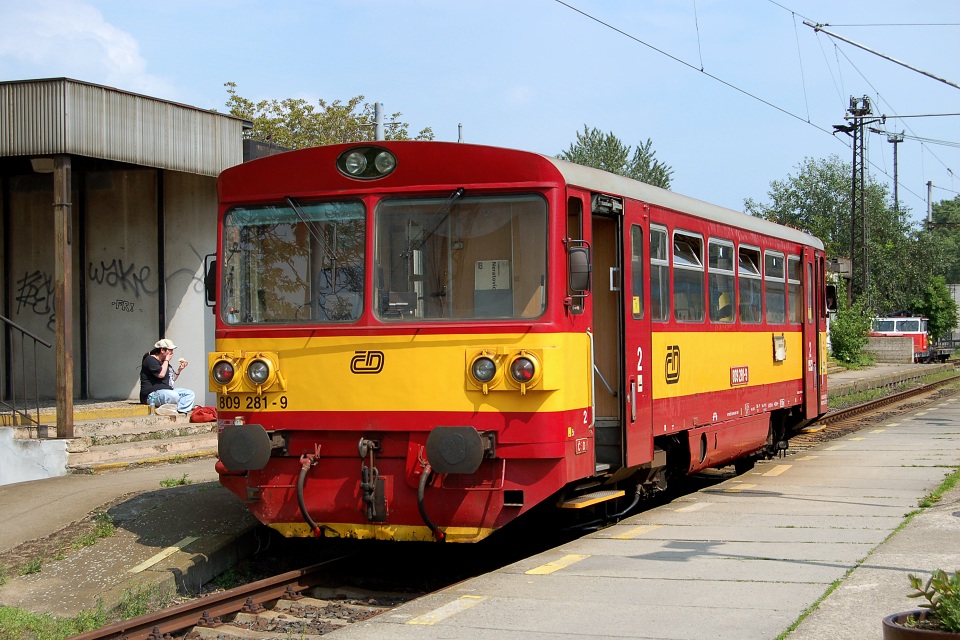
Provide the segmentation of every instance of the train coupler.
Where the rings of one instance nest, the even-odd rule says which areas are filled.
[[[371,522],[385,522],[387,517],[384,482],[379,475],[379,471],[375,465],[375,452],[379,450],[379,446],[377,442],[365,439],[361,439],[358,445],[358,452],[362,460],[361,467],[361,481],[360,486],[362,493],[361,498],[365,506],[367,519]]]

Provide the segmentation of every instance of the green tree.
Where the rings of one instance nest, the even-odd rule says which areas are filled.
[[[347,142],[369,141],[374,139],[374,105],[364,102],[364,96],[357,96],[344,103],[338,100],[329,103],[321,99],[316,106],[302,99],[262,100],[256,103],[239,95],[236,90],[236,83],[226,82],[228,96],[227,105],[230,114],[250,121],[253,125],[251,130],[246,134],[248,138],[292,149]],[[409,140],[408,123],[400,121],[401,113],[397,112],[385,117],[385,137],[389,140]],[[413,140],[432,140],[434,136],[432,129],[428,127],[420,131]]]
[[[933,340],[948,336],[958,324],[958,311],[957,306],[951,295],[944,277],[938,275],[929,279],[919,298],[913,301],[913,310],[928,318],[928,333]]]
[[[561,159],[624,176],[666,189],[670,188],[673,171],[670,166],[657,160],[652,149],[652,141],[649,137],[645,143],[638,145],[635,149],[625,144],[611,132],[605,134],[596,128],[589,128],[585,124],[582,132],[577,132],[576,141],[566,150],[557,155]]]
[[[944,256],[940,264],[941,268],[936,272],[944,276],[947,283],[960,283],[960,195],[950,200],[945,200],[932,204],[932,220],[933,224],[929,230],[930,236],[940,240],[944,245]]]
[[[946,237],[910,227],[907,219],[908,209],[894,209],[886,186],[868,178],[864,195],[868,233],[867,247],[869,288],[867,297],[872,311],[880,315],[901,311],[915,311],[910,307],[921,295],[931,276],[940,273],[945,262],[949,262],[951,246]],[[851,165],[840,160],[837,155],[826,159],[805,159],[796,174],[771,183],[768,204],[746,199],[744,210],[759,217],[807,231],[823,240],[828,258],[850,257]]]

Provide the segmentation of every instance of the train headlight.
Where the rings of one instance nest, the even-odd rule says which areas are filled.
[[[268,363],[263,360],[258,359],[252,361],[247,367],[247,376],[255,385],[260,386],[264,384],[270,377],[270,367]]]
[[[365,180],[370,180],[384,177],[392,172],[397,167],[397,158],[391,151],[382,148],[381,147],[356,147],[343,152],[337,159],[337,167],[340,172],[348,177]]]
[[[495,376],[497,371],[496,363],[490,357],[482,356],[474,360],[471,368],[471,372],[476,381],[482,384],[491,382]]]
[[[375,167],[380,174],[385,175],[391,172],[396,167],[396,157],[391,153],[387,151],[380,151],[377,155],[374,163]]]
[[[359,151],[354,151],[347,154],[344,159],[343,166],[347,173],[353,176],[359,176],[363,173],[367,166],[367,160],[364,154]]]
[[[536,373],[536,366],[530,358],[524,357],[518,357],[510,364],[510,372],[515,382],[522,384],[530,383],[533,379]]]
[[[234,380],[235,370],[233,364],[224,360],[220,360],[214,364],[212,371],[212,375],[215,381],[221,385],[228,385]]]

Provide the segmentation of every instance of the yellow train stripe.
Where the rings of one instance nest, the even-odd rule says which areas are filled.
[[[365,540],[430,541],[435,540],[430,529],[425,526],[393,525],[369,523],[362,524],[320,523],[324,536],[338,538]],[[448,542],[473,542],[481,540],[493,533],[494,529],[479,527],[441,527]],[[270,527],[286,537],[313,537],[313,532],[305,522],[296,523],[270,523]]]
[[[432,611],[407,621],[406,624],[423,625],[432,625],[444,620],[473,607],[488,599],[488,596],[468,596],[463,596]]]
[[[568,567],[589,557],[591,555],[573,554],[569,554],[557,560],[526,571],[525,574],[532,575],[547,575]]]

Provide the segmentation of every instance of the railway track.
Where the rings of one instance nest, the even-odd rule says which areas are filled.
[[[222,640],[260,638],[296,638],[300,640],[310,640],[352,623],[377,615],[421,594],[417,593],[388,593],[323,587],[331,574],[345,570],[344,563],[351,561],[352,556],[345,555],[303,569],[291,571],[224,591],[212,593],[160,611],[120,622],[77,636],[72,640],[172,640],[176,638]],[[303,591],[325,592],[326,597],[305,596]]]

